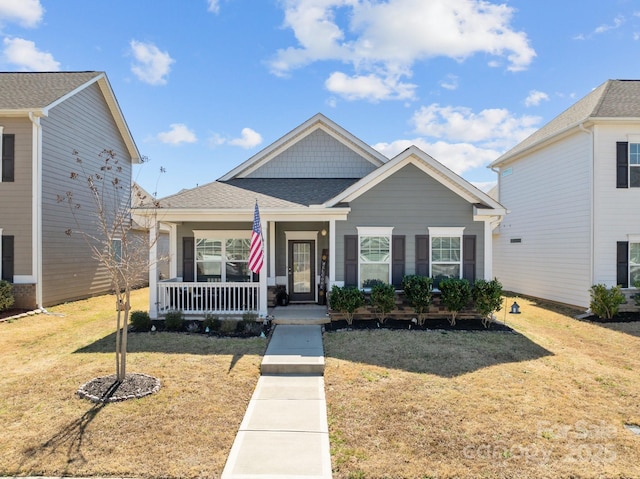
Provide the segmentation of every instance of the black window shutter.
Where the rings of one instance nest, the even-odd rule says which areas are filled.
[[[14,269],[14,236],[8,235],[3,235],[1,243],[2,251],[1,266],[2,276],[0,279],[8,281],[13,283]]]
[[[628,188],[628,142],[616,142],[616,188]]]
[[[194,258],[194,237],[183,237],[183,282],[193,282],[194,280],[195,263]]]
[[[476,277],[476,235],[463,235],[463,279],[467,279],[471,283],[475,281]]]
[[[415,240],[416,253],[415,256],[415,274],[421,276],[429,276],[429,250],[430,246],[429,241],[429,235],[416,235]]]
[[[392,284],[397,288],[401,288],[402,280],[405,274],[405,235],[392,235]]]
[[[623,288],[628,288],[628,250],[629,246],[627,241],[617,242],[617,284]]]
[[[15,157],[15,135],[11,134],[2,134],[2,182],[14,182]]]
[[[358,235],[345,235],[344,238],[344,278],[345,286],[358,286]]]

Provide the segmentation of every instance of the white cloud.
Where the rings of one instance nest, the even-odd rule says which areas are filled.
[[[459,175],[463,175],[467,171],[486,166],[497,158],[508,149],[535,131],[541,120],[539,117],[527,116],[516,117],[507,110],[499,109],[489,109],[476,113],[467,107],[444,106],[434,104],[420,108],[415,112],[411,120],[414,125],[417,136],[412,139],[399,139],[389,143],[379,143],[372,146],[387,157],[392,158],[410,146],[415,145]]]
[[[549,97],[547,93],[535,90],[531,90],[529,94],[525,100],[525,106],[529,107],[532,106],[537,106],[543,101],[548,101]]]
[[[413,144],[446,166],[457,174],[462,175],[467,171],[487,165],[501,155],[499,151],[494,149],[479,147],[469,143],[450,143],[442,141],[430,142],[422,138],[416,138],[412,140],[397,140],[391,143],[380,143],[373,145],[373,148],[379,151],[387,157],[392,158]]]
[[[4,38],[4,58],[6,62],[16,65],[17,69],[21,71],[60,71],[60,63],[56,61],[50,53],[38,50],[34,42],[19,38]]]
[[[152,85],[162,85],[167,83],[166,76],[169,74],[171,66],[175,61],[167,52],[162,52],[153,43],[145,43],[132,40],[130,43],[131,50],[134,57],[135,61],[131,68],[132,72],[136,75],[139,80]]]
[[[228,144],[241,147],[245,149],[249,149],[257,146],[262,143],[262,136],[258,133],[250,128],[243,128],[241,132],[241,137],[229,140]]]
[[[448,90],[457,90],[458,86],[458,76],[452,74],[448,74],[446,78],[440,82],[440,86]]]
[[[354,73],[342,74],[343,78],[366,79],[368,84],[376,83],[378,87],[369,89],[374,97],[379,94],[379,85],[391,78],[394,85],[408,86],[399,79],[410,75],[413,64],[418,61],[443,56],[460,61],[477,53],[483,53],[506,60],[508,70],[517,71],[526,69],[536,55],[525,33],[513,30],[510,25],[513,8],[503,4],[494,4],[481,0],[391,0],[384,2],[374,2],[363,0],[282,0],[285,14],[284,26],[294,31],[298,45],[279,50],[270,64],[272,72],[277,75],[285,76],[293,70],[313,62],[325,60],[339,61],[351,65]],[[353,95],[352,88],[345,88],[345,96]],[[384,98],[402,98],[401,94],[395,93]],[[348,24],[337,21],[348,17]],[[360,97],[362,92],[358,90],[356,96]]]
[[[24,27],[36,27],[42,19],[44,12],[44,10],[39,0],[0,0],[0,25],[9,22],[15,22]]]
[[[606,32],[606,31],[619,28],[625,21],[624,17],[619,15],[615,18],[614,19],[612,24],[604,24],[597,27],[594,31],[594,33],[598,34]]]
[[[220,9],[218,0],[209,0],[207,1],[208,5],[208,11],[214,13],[219,13],[219,9]]]
[[[434,138],[440,138],[452,141],[460,141],[474,143],[479,143],[492,148],[505,149],[514,145],[534,132],[541,120],[539,117],[524,115],[520,117],[514,117],[507,109],[486,109],[477,114],[467,107],[442,106],[433,104],[421,108],[415,112],[412,118],[417,133]]]
[[[197,140],[195,133],[188,128],[185,124],[179,123],[174,123],[170,125],[170,131],[162,132],[157,135],[158,140],[163,143],[176,146],[185,143],[195,143]]]
[[[217,133],[212,134],[208,141],[210,146],[214,147],[226,144],[234,146],[238,146],[245,149],[251,149],[261,144],[263,140],[261,135],[252,129],[250,128],[243,128],[241,132],[241,136],[237,138],[226,138]]]
[[[326,81],[325,85],[328,90],[342,96],[348,100],[368,100],[376,102],[381,100],[394,99],[413,99],[416,85],[399,82],[397,78],[382,78],[374,74],[349,76],[341,72],[333,72]]]

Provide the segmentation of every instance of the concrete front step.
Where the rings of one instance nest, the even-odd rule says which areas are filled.
[[[274,331],[264,356],[261,366],[261,374],[324,375],[325,361],[322,340],[321,325],[287,325],[279,324]]]

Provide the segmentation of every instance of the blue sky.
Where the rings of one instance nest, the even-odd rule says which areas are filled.
[[[0,69],[4,71],[106,71],[139,150],[150,160],[134,170],[135,179],[148,191],[164,196],[213,181],[320,111],[390,158],[413,143],[473,183],[484,188],[496,178],[486,165],[608,79],[640,79],[640,2],[636,0],[506,0],[502,2],[465,0],[0,0]]]

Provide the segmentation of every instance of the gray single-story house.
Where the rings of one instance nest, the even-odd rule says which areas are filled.
[[[351,285],[364,288],[372,279],[399,286],[403,276],[409,274],[492,279],[492,233],[505,214],[505,207],[413,145],[390,160],[323,115],[317,114],[216,181],[160,199],[160,207],[139,210],[153,219],[152,232],[161,227],[169,231],[170,245],[169,279],[160,281],[153,260],[150,269],[150,315],[156,319],[173,308],[195,315],[254,312],[264,317],[276,287],[285,288],[292,302],[317,302],[332,285]],[[264,266],[258,275],[250,271],[248,262],[256,201],[259,207],[264,249]]]

